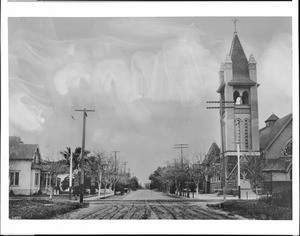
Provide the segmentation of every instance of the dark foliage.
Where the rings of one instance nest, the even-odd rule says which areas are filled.
[[[258,200],[261,202],[263,202],[270,205],[275,206],[290,208],[291,210],[292,206],[292,191],[290,190],[288,191],[281,191],[273,193],[273,195],[268,197],[263,197]]]
[[[46,200],[13,200],[15,201],[9,200],[9,218],[12,219],[49,219],[55,217],[53,216],[64,214],[68,212],[72,211],[81,207],[85,207],[87,204],[83,204],[71,202],[57,202]]]
[[[252,218],[262,220],[292,220],[292,210],[288,208],[286,208],[270,205],[262,201],[256,200],[232,200],[224,202],[223,202],[219,204],[208,204],[209,207],[217,208],[221,208],[223,210],[236,214],[240,215],[247,218]]]

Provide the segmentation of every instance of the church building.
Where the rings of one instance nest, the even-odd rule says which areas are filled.
[[[223,122],[222,129],[222,150],[224,150],[225,165],[227,178],[227,189],[237,189],[237,157],[238,145],[240,145],[240,156],[246,155],[252,157],[259,157],[260,155],[259,133],[258,100],[257,92],[259,85],[257,82],[256,62],[253,55],[251,54],[248,60],[246,56],[236,30],[235,29],[231,45],[230,50],[220,68],[219,73],[219,87],[217,91],[220,95],[220,105],[221,103],[220,113]],[[246,173],[241,173],[241,179],[245,179],[249,178]]]

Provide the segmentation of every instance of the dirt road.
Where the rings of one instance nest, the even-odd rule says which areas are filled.
[[[95,219],[121,219],[125,220],[130,219],[184,219],[188,220],[199,219],[239,219],[236,217],[227,215],[226,213],[210,209],[205,206],[201,200],[184,199],[171,197],[163,194],[162,193],[149,190],[138,190],[122,196],[114,196],[107,199],[93,200],[87,201],[90,203],[88,208],[80,209],[74,212],[68,213],[55,219],[84,219],[88,220]]]

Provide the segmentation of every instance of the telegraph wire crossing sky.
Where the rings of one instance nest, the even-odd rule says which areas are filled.
[[[43,157],[61,158],[58,153],[68,146],[74,147],[81,146],[82,130],[82,117],[74,111],[84,108],[96,110],[92,114],[88,114],[86,130],[86,148],[90,150],[120,150],[119,156],[143,183],[147,182],[151,172],[168,161],[178,157],[180,153],[173,148],[174,144],[181,143],[189,144],[189,149],[184,150],[184,154],[192,159],[195,153],[206,153],[213,140],[220,144],[220,130],[218,113],[206,109],[206,100],[219,100],[219,95],[216,91],[219,85],[218,76],[220,65],[229,51],[234,31],[236,30],[247,57],[252,53],[257,63],[258,79],[259,125],[263,126],[265,121],[273,112],[280,118],[292,111],[292,44],[291,17],[240,17],[236,23],[232,22],[233,17],[196,17],[124,18],[46,18],[9,18],[9,109],[10,135],[19,135],[25,143],[39,143]]]

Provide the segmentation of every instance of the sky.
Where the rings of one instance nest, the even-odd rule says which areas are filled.
[[[94,109],[96,112],[89,112],[86,122],[86,148],[90,150],[121,151],[117,154],[120,161],[126,161],[131,173],[138,177],[141,183],[149,182],[148,177],[156,168],[178,157],[181,151],[174,149],[174,144],[189,144],[189,149],[184,149],[184,155],[191,160],[197,154],[205,154],[213,142],[220,143],[219,111],[206,109],[206,100],[219,100],[219,95],[216,91],[219,84],[218,72],[221,64],[229,52],[234,29],[231,17],[176,17],[136,18],[9,18],[9,134],[20,136],[24,143],[35,143],[39,144],[43,158],[61,159],[59,152],[67,147],[74,148],[82,144],[82,112],[76,112],[75,109]],[[237,26],[238,35],[247,57],[252,53],[257,63],[259,114],[259,125],[261,129],[264,125],[264,121],[273,113],[282,117],[292,112],[292,46],[291,17],[240,17]]]

